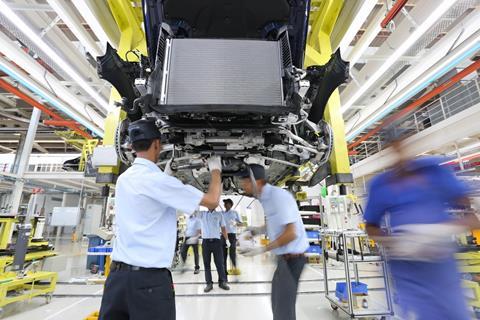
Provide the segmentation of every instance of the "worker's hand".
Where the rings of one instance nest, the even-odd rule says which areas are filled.
[[[231,246],[231,244],[229,240],[228,239],[224,242],[226,243],[226,248],[230,248]]]
[[[262,247],[255,247],[245,248],[238,252],[241,254],[248,257],[251,257],[265,253],[267,251],[265,246],[260,246]]]
[[[186,245],[187,244],[191,245],[198,244],[199,240],[200,237],[198,236],[193,236],[195,237],[191,237],[186,241]]]
[[[173,158],[171,158],[171,159],[167,161],[164,171],[164,173],[170,176],[172,176],[174,173],[171,167],[172,161],[173,163]]]
[[[213,156],[209,158],[207,162],[210,172],[214,171],[215,170],[222,171],[222,168],[221,157],[217,156]]]
[[[265,234],[265,227],[257,227],[251,226],[246,228],[246,231],[248,231],[253,235],[251,236],[256,236],[261,234]]]

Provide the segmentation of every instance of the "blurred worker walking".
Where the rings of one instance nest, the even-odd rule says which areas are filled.
[[[239,270],[237,267],[236,251],[237,243],[237,226],[242,226],[243,224],[237,211],[233,210],[233,201],[230,199],[223,200],[225,208],[223,215],[225,221],[226,229],[230,246],[229,248],[226,244],[226,240],[222,235],[222,240],[224,248],[224,268],[227,272],[227,274],[236,275],[240,274]],[[228,256],[230,258],[232,265],[229,271],[227,267]]]
[[[218,276],[219,287],[224,290],[231,290],[227,283],[227,278],[226,271],[224,268],[222,243],[220,236],[221,232],[226,239],[228,238],[222,213],[211,209],[212,210],[199,212],[198,216],[201,221],[202,245],[202,253],[205,271],[205,276],[206,286],[204,290],[205,293],[210,292],[213,288],[213,283],[211,271],[211,257],[213,254],[215,266],[217,270]],[[226,240],[226,245],[230,246],[229,240]]]
[[[163,173],[157,165],[162,147],[160,140],[161,136],[154,120],[142,119],[129,124],[129,136],[137,156],[132,166],[119,176],[116,186],[116,204],[115,208],[116,224],[116,239],[113,247],[111,270],[105,285],[99,319],[107,320],[150,319],[172,320],[176,319],[175,297],[170,268],[173,260],[176,241],[176,209],[191,214],[201,205],[211,208],[218,207],[221,190],[221,159],[213,157],[207,161],[211,174],[210,188],[206,194],[191,186],[185,185],[177,179],[165,173],[171,172],[170,161]]]
[[[270,185],[266,182],[265,169],[262,165],[252,164],[242,175],[241,185],[246,194],[257,197],[263,207],[266,219],[266,226],[249,228],[253,235],[261,234],[266,232],[271,242],[266,247],[258,247],[250,248],[243,254],[250,257],[271,250],[277,257],[277,267],[273,276],[271,301],[274,320],[296,320],[296,300],[299,280],[306,262],[305,252],[309,246],[304,225],[295,200],[289,192],[281,188]]]
[[[185,237],[185,240],[181,250],[182,266],[182,271],[186,270],[185,269],[185,265],[189,248],[192,247],[194,255],[194,261],[195,265],[194,270],[194,274],[199,274],[200,270],[199,261],[198,244],[201,233],[201,221],[197,218],[198,211],[187,218]]]
[[[458,269],[454,258],[455,246],[451,235],[479,227],[479,222],[474,213],[468,213],[457,220],[446,212],[449,205],[457,205],[468,206],[468,188],[456,178],[449,168],[440,165],[443,160],[431,157],[409,159],[407,145],[399,139],[395,131],[391,130],[388,134],[392,149],[396,157],[396,162],[392,169],[377,176],[371,182],[368,201],[364,216],[367,224],[366,229],[369,235],[385,247],[387,259],[395,288],[396,300],[402,311],[401,319],[450,319],[463,320],[470,319],[467,309]]]

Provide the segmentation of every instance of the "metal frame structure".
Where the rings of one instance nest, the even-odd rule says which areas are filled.
[[[325,295],[334,310],[340,309],[352,318],[361,317],[384,316],[389,316],[393,315],[393,304],[391,294],[386,262],[381,256],[377,256],[359,257],[354,254],[355,250],[361,248],[356,248],[356,243],[358,239],[364,239],[368,236],[362,231],[345,231],[321,230],[322,240],[323,262],[324,275]],[[358,263],[373,263],[382,264],[382,270],[384,282],[387,310],[365,311],[358,311],[354,310],[354,295],[352,291],[352,279],[359,283],[361,279],[358,267]],[[328,282],[329,276],[327,263],[328,249],[327,245],[332,238],[339,238],[343,247],[345,253],[338,259],[343,263],[346,281],[347,295],[347,307],[341,304],[331,293]],[[350,273],[353,266],[353,277]],[[348,252],[350,248],[351,253]]]

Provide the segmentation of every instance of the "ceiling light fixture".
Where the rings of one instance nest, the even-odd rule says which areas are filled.
[[[429,85],[450,71],[456,66],[470,57],[480,49],[480,31],[478,31],[467,40],[452,51],[450,55],[446,57],[413,82],[410,86],[404,89],[398,97],[394,99],[388,104],[369,118],[369,120],[364,123],[351,128],[348,132],[346,136],[347,141],[351,141],[367,128],[382,119],[394,109],[402,105],[406,101],[417,94]]]
[[[94,89],[83,78],[71,65],[58,55],[56,51],[51,47],[29,26],[25,23],[26,22],[10,8],[4,0],[0,0],[0,13],[13,24],[26,36],[47,55],[62,69],[74,80],[98,103],[97,106],[107,112],[112,109],[109,105],[106,99],[105,99]]]
[[[377,3],[377,0],[366,0],[359,2],[355,2],[360,5],[360,8],[354,13],[355,15],[350,24],[349,27],[342,38],[338,46],[343,54],[344,53],[365,21]]]
[[[458,0],[444,0],[437,4],[436,8],[410,35],[390,56],[380,68],[368,78],[368,79],[355,93],[351,98],[342,105],[342,111],[345,115],[346,111],[351,108],[354,103],[386,72],[403,55],[425,34],[425,32],[433,26],[435,22],[441,18]]]
[[[8,64],[4,59],[0,59],[0,70],[6,74],[14,80],[18,82],[32,92],[36,94],[46,101],[51,105],[57,109],[63,112],[71,118],[78,122],[87,128],[100,137],[103,137],[103,131],[102,131],[92,123],[80,117],[62,103],[57,99],[48,91],[39,86],[24,75],[20,74],[11,68]]]

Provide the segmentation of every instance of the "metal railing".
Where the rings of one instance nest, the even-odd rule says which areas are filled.
[[[480,103],[480,78],[476,78],[471,80],[464,80],[447,90],[434,100],[426,104],[404,118],[397,121],[394,126],[402,131],[402,136],[407,137],[414,135],[443,121],[460,112]],[[375,135],[369,138],[369,140],[363,142],[354,149],[355,155],[350,156],[351,163],[354,164],[372,155],[381,151],[386,145],[385,140],[386,132],[391,128],[384,128]]]

